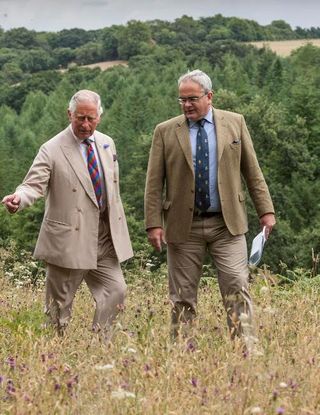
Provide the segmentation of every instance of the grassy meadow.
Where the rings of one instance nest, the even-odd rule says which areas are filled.
[[[153,273],[147,269],[126,272],[129,287],[126,306],[117,323],[112,343],[105,347],[89,330],[93,313],[93,302],[84,284],[75,299],[72,321],[65,337],[61,338],[44,325],[43,308],[44,287],[40,285],[35,289],[9,281],[2,271],[0,276],[0,414],[32,415],[37,414],[107,414],[161,414],[180,415],[215,414],[220,415],[261,414],[314,415],[320,413],[320,357],[319,310],[320,278],[302,278],[293,284],[284,286],[265,269],[258,272],[253,281],[251,289],[254,300],[258,335],[263,356],[247,357],[242,354],[240,343],[229,341],[224,312],[215,280],[211,278],[203,279],[200,290],[196,340],[197,348],[190,349],[182,338],[176,345],[169,340],[169,306],[167,295],[166,269]]]

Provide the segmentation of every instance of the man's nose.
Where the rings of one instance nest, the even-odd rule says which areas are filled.
[[[90,127],[90,123],[87,117],[85,117],[85,118],[82,122],[82,124],[81,122],[82,127]]]

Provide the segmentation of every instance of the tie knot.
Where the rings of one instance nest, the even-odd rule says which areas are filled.
[[[200,127],[204,127],[204,125],[206,121],[206,119],[202,119],[198,121],[199,128]]]
[[[89,146],[91,145],[91,142],[89,138],[88,138],[84,140],[83,139],[83,143],[84,143]]]

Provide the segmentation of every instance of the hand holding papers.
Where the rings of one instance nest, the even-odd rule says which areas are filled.
[[[265,236],[266,227],[264,226],[262,231],[253,239],[252,244],[251,251],[249,259],[249,265],[258,265],[261,259],[265,242],[266,242],[266,234]]]

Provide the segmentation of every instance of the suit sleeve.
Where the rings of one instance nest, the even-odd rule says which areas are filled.
[[[159,126],[157,126],[154,133],[150,152],[147,172],[145,194],[145,225],[146,229],[156,227],[163,227],[162,214],[162,209],[163,191],[165,179],[165,171],[164,148],[163,138]]]
[[[45,196],[48,186],[50,178],[51,172],[52,167],[47,148],[44,146],[42,146],[39,151],[21,185],[18,186],[15,192],[20,196],[21,200],[19,211],[33,204],[37,199]]]
[[[243,116],[241,116],[241,134],[242,144],[241,167],[241,172],[244,178],[251,198],[253,202],[259,217],[260,217],[267,213],[274,213],[274,208],[267,184],[265,180],[257,159],[257,158],[250,135]]]

